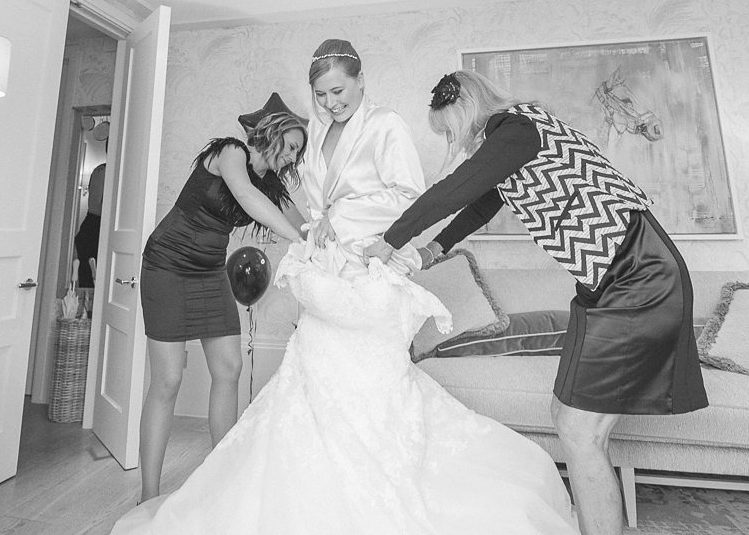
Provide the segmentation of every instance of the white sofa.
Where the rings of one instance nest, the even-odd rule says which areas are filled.
[[[710,404],[706,409],[679,416],[623,416],[612,434],[610,453],[621,479],[626,517],[630,527],[636,527],[635,483],[644,483],[749,490],[749,376],[703,367],[703,375]],[[557,462],[564,463],[561,445],[553,427],[549,411],[558,357],[537,355],[492,357],[477,355],[452,358],[428,358],[417,364],[467,406],[512,428],[540,444]],[[486,270],[482,274],[499,303],[508,314],[538,310],[567,310],[574,293],[574,280],[562,269],[546,270]],[[710,316],[720,297],[721,286],[728,281],[749,279],[749,272],[696,272],[691,274],[695,293],[695,324]]]

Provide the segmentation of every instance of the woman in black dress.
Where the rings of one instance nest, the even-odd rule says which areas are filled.
[[[382,239],[364,251],[387,262],[391,253],[440,220],[460,210],[454,220],[420,252],[425,265],[486,223],[506,203],[525,225],[535,242],[577,278],[576,296],[571,303],[571,316],[554,388],[552,416],[563,446],[584,535],[621,534],[623,527],[621,500],[616,477],[608,457],[608,436],[621,414],[677,414],[707,407],[692,325],[692,287],[686,266],[677,249],[647,208],[653,203],[640,188],[616,171],[587,137],[536,105],[522,103],[501,91],[475,72],[459,71],[440,79],[430,106],[430,124],[437,133],[445,133],[450,147],[464,150],[471,156],[451,174],[431,187],[385,232]]]
[[[307,137],[305,126],[301,119],[290,113],[270,113],[286,107],[271,98],[262,111],[240,118],[248,133],[247,143],[234,138],[213,139],[195,159],[193,170],[174,206],[150,236],[143,254],[141,293],[151,370],[151,381],[143,409],[140,428],[140,448],[143,501],[158,495],[161,471],[186,355],[186,340],[201,339],[211,377],[209,424],[213,447],[236,422],[238,409],[238,382],[242,366],[239,314],[226,272],[225,264],[229,235],[235,228],[252,224],[264,227],[289,240],[301,239],[298,229],[280,211],[291,204],[286,182],[298,182],[297,167],[304,153]]]
[[[78,270],[79,288],[94,288],[95,268],[97,258],[100,233],[102,198],[106,164],[99,164],[91,173],[88,189],[88,204],[87,213],[74,239],[76,255],[80,262]]]

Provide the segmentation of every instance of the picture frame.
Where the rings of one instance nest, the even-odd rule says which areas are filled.
[[[617,169],[643,189],[654,202],[651,210],[673,239],[741,239],[740,221],[736,213],[734,188],[729,176],[720,122],[716,85],[714,80],[707,35],[686,37],[515,48],[485,48],[458,50],[458,68],[479,72],[521,100],[536,102],[593,140]],[[488,224],[469,237],[474,240],[501,239],[529,239],[528,233],[511,211],[505,208]]]

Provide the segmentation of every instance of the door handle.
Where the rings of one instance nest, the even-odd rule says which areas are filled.
[[[30,278],[27,278],[26,281],[22,282],[18,284],[18,288],[25,289],[30,289],[38,286],[37,282]]]
[[[138,282],[138,281],[135,277],[131,277],[131,279],[129,280],[124,280],[120,278],[115,278],[115,283],[122,285],[130,285],[131,288],[135,288],[135,287]]]

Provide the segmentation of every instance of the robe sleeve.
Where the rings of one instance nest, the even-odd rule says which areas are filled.
[[[375,157],[376,165],[380,178],[396,203],[403,203],[397,197],[402,197],[408,205],[425,191],[425,183],[422,169],[418,154],[407,126],[400,116],[392,112],[387,115],[387,123],[384,131],[375,150]]]
[[[415,202],[402,215],[384,234],[384,240],[398,250],[414,237],[444,218],[474,202],[536,157],[540,149],[540,137],[535,127],[528,118],[516,114],[502,113],[491,117],[487,125],[487,137],[479,149],[452,173],[432,186]],[[455,232],[451,238],[456,243],[472,232],[469,226],[465,226],[459,233]]]

